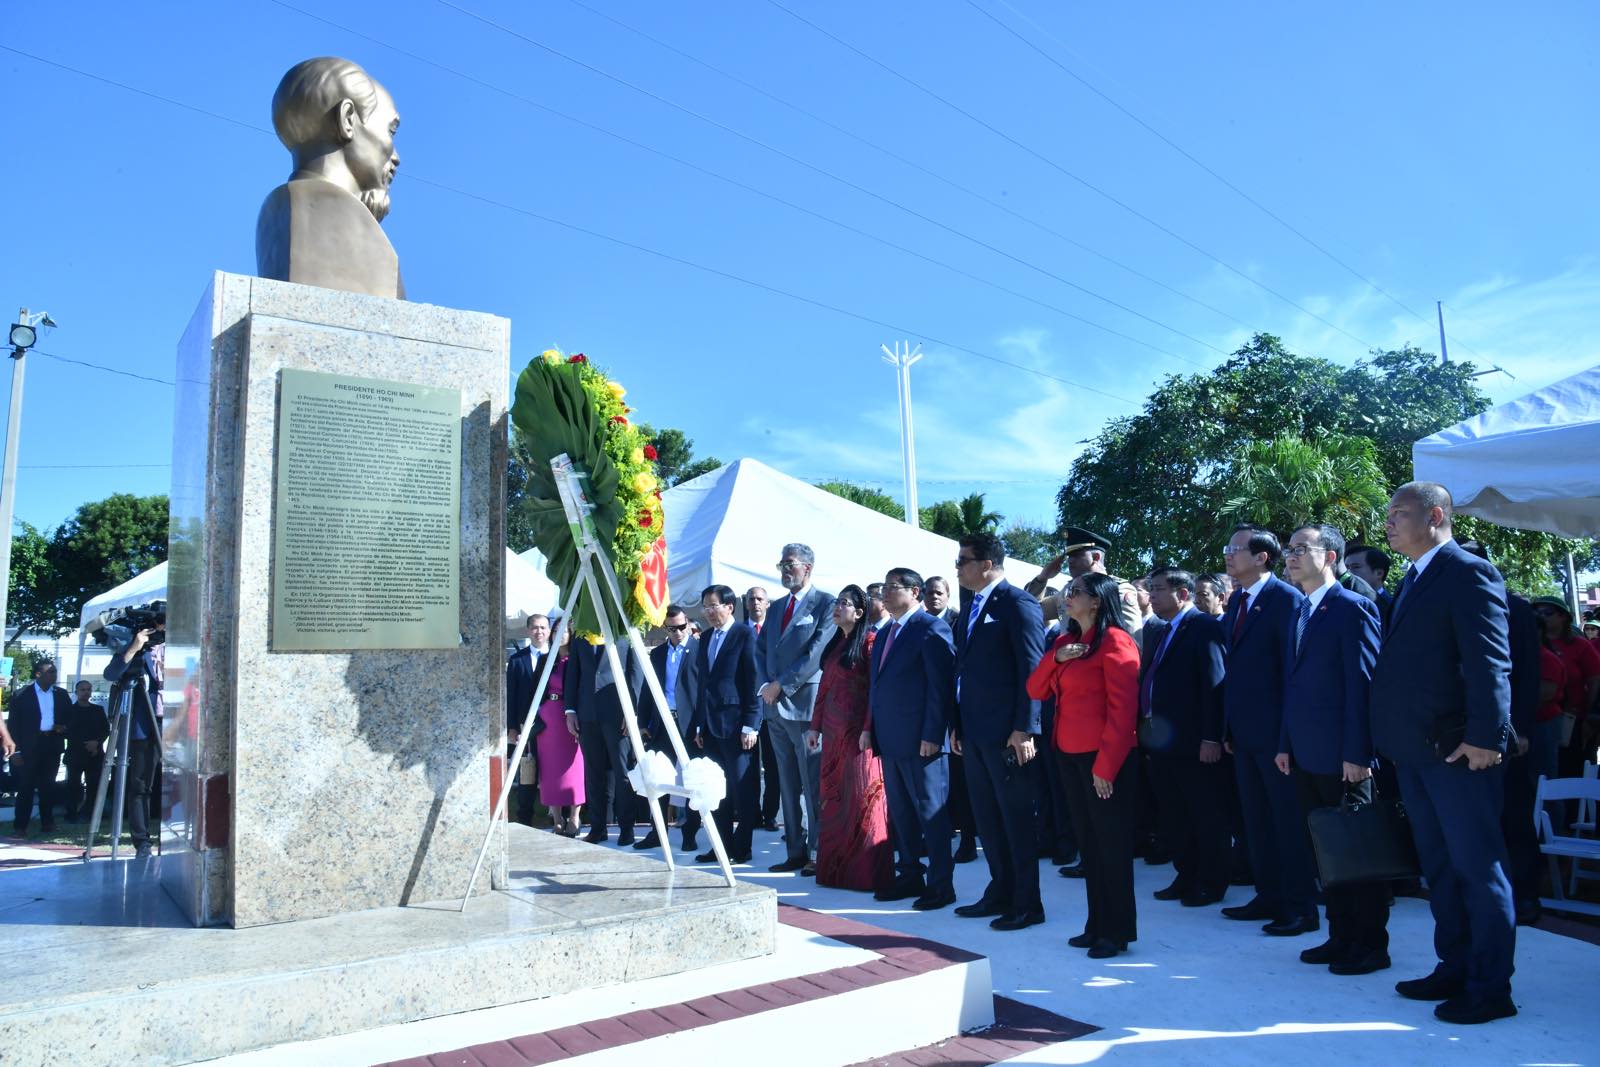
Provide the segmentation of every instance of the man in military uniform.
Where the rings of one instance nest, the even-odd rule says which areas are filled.
[[[1045,594],[1048,583],[1059,575],[1064,565],[1072,578],[1087,573],[1107,574],[1105,557],[1112,544],[1103,536],[1075,526],[1066,526],[1060,533],[1067,543],[1065,549],[1045,565],[1041,572],[1025,586],[1026,591],[1041,599],[1046,621],[1060,618],[1061,597]],[[1135,588],[1129,581],[1112,576],[1118,583],[1122,622],[1138,644],[1143,622]]]

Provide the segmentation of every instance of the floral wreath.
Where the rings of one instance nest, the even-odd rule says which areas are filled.
[[[625,601],[622,627],[660,626],[664,621],[667,602],[667,556],[656,450],[630,419],[631,409],[624,403],[625,389],[578,353],[567,358],[552,348],[530,363],[519,377],[510,417],[526,445],[530,460],[527,507],[534,541],[547,560],[546,573],[565,597],[579,579],[577,548],[551,472],[550,459],[564,453],[588,475],[587,493],[600,544],[607,547]],[[594,605],[586,588],[580,592],[571,626],[580,634],[593,637],[601,632],[597,607],[603,607],[612,626],[619,624],[612,604]]]

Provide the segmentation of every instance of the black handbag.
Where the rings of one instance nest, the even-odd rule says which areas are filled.
[[[1353,801],[1347,797],[1340,806],[1317,809],[1308,814],[1308,823],[1322,886],[1326,889],[1361,883],[1419,877],[1421,872],[1409,822],[1402,804],[1393,799],[1378,797],[1370,802]]]

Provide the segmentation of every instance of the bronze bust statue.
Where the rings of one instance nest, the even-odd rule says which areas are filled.
[[[261,207],[256,230],[257,274],[262,277],[403,300],[405,295],[396,253],[379,224],[389,211],[389,186],[400,161],[393,142],[400,120],[390,94],[358,65],[346,59],[326,57],[302,61],[287,72],[272,97],[273,127],[293,158],[294,169],[287,182],[271,192]]]

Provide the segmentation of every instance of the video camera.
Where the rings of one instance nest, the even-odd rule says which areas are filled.
[[[147,647],[165,643],[166,605],[165,600],[155,600],[144,604],[114,608],[101,613],[98,618],[99,626],[92,634],[96,642],[110,647],[114,655],[122,653],[129,647],[140,630],[149,629],[157,630],[147,641]]]

